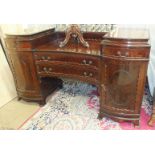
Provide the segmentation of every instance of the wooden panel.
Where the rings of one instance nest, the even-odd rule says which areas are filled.
[[[14,49],[12,48],[16,48],[16,39],[8,38],[6,38],[5,41],[6,46],[8,49],[10,48]]]
[[[140,58],[148,58],[149,56],[149,49],[143,48],[125,48],[109,47],[105,47],[107,46],[103,47],[102,51],[102,55],[109,56],[124,57]]]
[[[95,66],[97,68],[99,67],[99,63],[100,63],[99,59],[101,58],[93,56],[78,54],[79,55],[75,54],[65,53],[58,52],[54,52],[50,51],[52,52],[38,52],[34,53],[35,60],[37,60],[37,62],[48,62],[46,61],[50,62],[59,61],[71,63],[76,64],[81,64],[89,66]]]
[[[58,83],[59,87],[61,85],[61,81],[58,82],[55,77],[64,77],[72,78],[95,84],[99,87],[100,99],[100,110],[99,117],[108,116],[114,119],[132,121],[137,125],[139,124],[140,112],[144,88],[150,49],[148,34],[146,31],[134,31],[122,30],[115,32],[111,32],[105,35],[105,33],[84,33],[84,36],[79,29],[68,29],[66,37],[64,32],[60,32],[48,31],[26,36],[9,36],[6,40],[9,54],[11,58],[11,65],[15,80],[18,94],[26,98],[36,99],[39,95],[41,96],[40,90],[41,88],[37,78],[45,78],[45,87],[50,85],[51,80],[53,84]],[[57,86],[51,85],[50,89]],[[53,77],[55,78],[50,79],[46,77]],[[62,41],[63,46],[59,46]],[[46,93],[49,94],[50,90]]]
[[[39,75],[40,76],[55,76],[62,77],[60,76],[65,77],[73,77],[77,79],[81,79],[83,82],[83,80],[86,81],[92,81],[96,82],[99,81],[99,72],[96,70],[90,69],[92,68],[87,68],[81,65],[81,67],[77,67],[76,65],[64,64],[65,63],[57,64],[53,62],[54,63],[38,64],[37,67],[37,72]]]
[[[19,53],[14,53],[9,55],[12,64],[13,72],[15,79],[16,83],[16,87],[18,94],[22,94],[24,97],[24,93],[27,97],[29,96],[30,98],[34,96],[40,96],[40,93],[38,81],[36,73],[35,68],[32,57],[32,53],[30,52],[23,52]]]
[[[102,106],[103,111],[107,111],[114,115],[127,116],[129,117],[130,114],[139,114],[140,111],[139,111],[142,99],[142,95],[144,90],[144,86],[146,73],[147,62],[134,61],[115,59],[105,58],[103,64],[105,68],[104,77],[104,83],[106,95],[105,98],[105,102],[103,102],[101,108]]]

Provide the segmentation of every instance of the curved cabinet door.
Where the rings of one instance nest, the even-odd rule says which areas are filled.
[[[140,109],[141,103],[144,87],[146,71],[147,63],[139,61],[135,61],[122,59],[117,59],[105,58],[103,64],[105,69],[104,70],[104,77],[105,97],[105,102],[102,103],[101,108],[102,110],[114,115],[120,116],[125,116],[129,117],[133,114],[138,114],[140,113]]]
[[[29,52],[21,52],[19,53],[13,53],[9,55],[9,56],[11,60],[11,65],[15,80],[16,84],[16,86],[19,97],[26,98],[24,99],[36,100],[40,98],[40,92],[39,83],[37,77],[35,68],[32,56],[33,55]]]

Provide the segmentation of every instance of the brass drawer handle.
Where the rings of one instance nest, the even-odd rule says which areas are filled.
[[[49,56],[46,58],[49,60],[52,58]]]
[[[85,75],[83,76],[92,77],[93,77],[93,73],[89,73],[89,74],[86,72],[82,73]]]
[[[94,75],[91,73],[89,73],[89,76],[92,77]]]
[[[52,70],[52,68],[47,69],[51,72]]]
[[[125,54],[123,56],[122,54],[119,50],[117,53],[118,56],[123,57],[128,57],[129,56],[129,52],[125,52]]]
[[[85,60],[81,61],[84,63],[82,64],[87,64],[87,61]]]
[[[86,65],[91,65],[93,62],[91,60],[87,61],[88,60],[83,60],[82,63]]]
[[[44,60],[45,60],[45,56],[42,56],[41,59]]]
[[[83,76],[87,76],[87,72],[82,73],[85,75]]]
[[[91,65],[93,63],[90,59],[89,64]]]
[[[118,56],[121,56],[121,52],[119,50],[117,53]]]
[[[42,55],[41,60],[50,60],[52,58],[50,56],[46,57],[47,56],[43,56]]]
[[[47,68],[45,67],[42,68],[44,69],[42,70],[47,71]]]
[[[126,51],[125,56],[129,56],[129,52],[127,52]]]
[[[51,72],[52,70],[51,66],[50,68],[44,67],[43,66],[43,70],[46,72]]]

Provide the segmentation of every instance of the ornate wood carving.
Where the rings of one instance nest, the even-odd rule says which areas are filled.
[[[66,33],[66,37],[64,41],[62,43],[61,41],[59,47],[64,47],[69,41],[71,37],[76,38],[79,40],[84,47],[89,47],[89,46],[88,42],[85,41],[82,34],[80,29],[78,25],[74,24],[73,24],[67,29]]]

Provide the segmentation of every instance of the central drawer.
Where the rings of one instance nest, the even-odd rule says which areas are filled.
[[[87,66],[93,66],[97,68],[99,67],[100,59],[100,58],[96,56],[92,56],[81,54],[64,53],[62,52],[38,52],[34,53],[34,55],[35,61],[40,62],[54,62],[58,61],[63,62],[67,62],[69,63],[78,65],[78,64],[82,65],[80,64]]]
[[[39,76],[58,76],[67,77],[71,77],[79,79],[84,79],[85,81],[90,80],[94,81],[94,82],[99,80],[99,71],[94,69],[88,68],[82,67],[84,66],[78,67],[75,65],[63,64],[62,65],[53,63],[47,63],[45,64],[37,64],[37,72]]]

